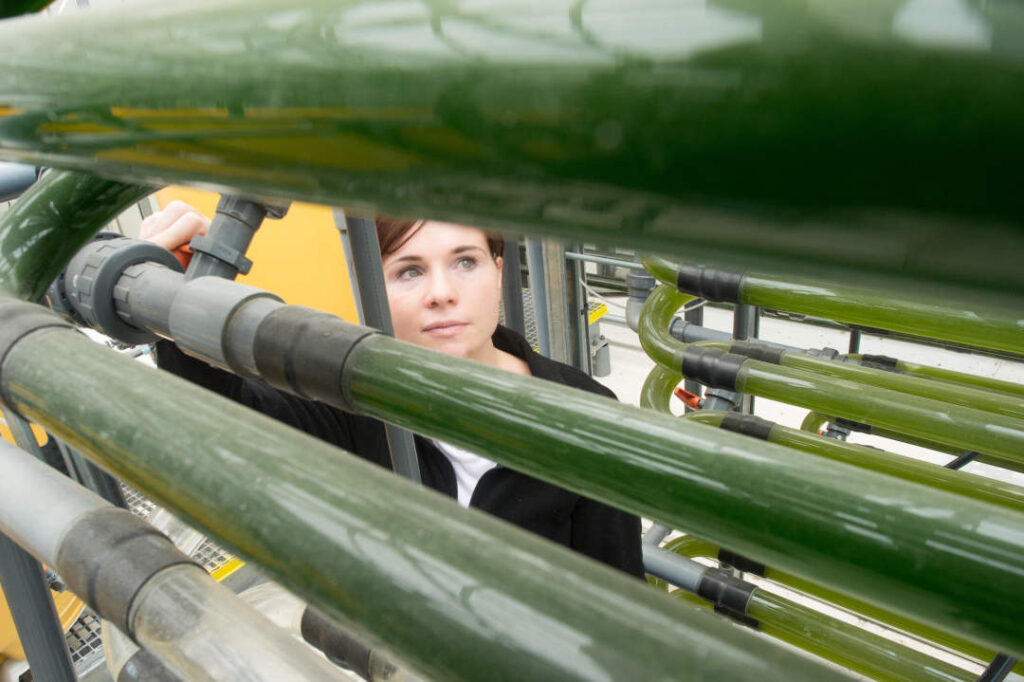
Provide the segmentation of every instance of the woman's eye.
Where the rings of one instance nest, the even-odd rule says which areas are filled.
[[[397,278],[400,280],[409,280],[418,277],[421,273],[420,269],[415,267],[407,267],[400,270],[397,274]]]
[[[477,263],[476,258],[468,256],[466,256],[459,259],[456,265],[458,269],[464,270],[468,270],[473,268]]]

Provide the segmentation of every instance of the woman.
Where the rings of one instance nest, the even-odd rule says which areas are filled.
[[[476,228],[440,222],[391,219],[377,219],[387,294],[396,338],[425,347],[518,374],[533,376],[614,398],[613,394],[581,371],[537,355],[519,334],[498,325],[503,243]],[[485,458],[445,443],[415,436],[423,484],[457,499],[463,507],[475,507],[642,579],[639,518],[501,466]],[[164,368],[382,466],[390,467],[383,422],[277,391],[264,382],[244,379],[210,367],[180,352],[170,342],[157,343],[157,363]],[[210,222],[187,204],[175,202],[143,223],[142,236],[173,251],[187,244],[195,233],[205,233]]]

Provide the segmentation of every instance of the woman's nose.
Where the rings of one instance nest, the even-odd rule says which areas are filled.
[[[429,279],[429,289],[427,293],[427,302],[429,307],[436,307],[442,305],[447,305],[455,303],[458,297],[456,286],[447,272],[435,272]]]

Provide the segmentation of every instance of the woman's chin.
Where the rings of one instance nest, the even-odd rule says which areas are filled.
[[[430,342],[423,345],[431,349],[449,356],[457,357],[465,359],[469,357],[469,349],[466,344],[458,340],[452,339],[431,339]]]

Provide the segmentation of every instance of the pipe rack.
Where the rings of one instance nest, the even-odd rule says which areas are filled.
[[[618,575],[412,486],[203,391],[115,357],[9,298],[34,301],[102,222],[158,184],[177,181],[221,188],[243,196],[302,199],[608,245],[650,248],[717,267],[747,269],[738,303],[781,307],[1020,353],[1023,300],[1024,206],[1016,172],[1024,155],[1024,64],[1019,55],[1024,8],[1012,3],[957,3],[984,32],[953,45],[867,2],[837,13],[828,3],[708,3],[701,18],[726,31],[703,31],[691,9],[658,2],[507,2],[486,8],[443,2],[386,5],[312,0],[298,8],[284,0],[186,0],[170,6],[142,5],[61,17],[25,17],[0,23],[0,159],[54,167],[0,221],[0,390],[4,403],[36,420],[249,558],[376,645],[386,645],[420,672],[449,680],[491,677],[675,679],[682,670],[731,679],[840,679],[841,673],[676,606]],[[1024,586],[1024,521],[1015,492],[996,485],[962,495],[964,478],[930,477],[956,493],[825,459],[864,455],[771,428],[815,455],[472,366],[292,308],[261,292],[182,284],[180,275],[143,264],[124,274],[150,287],[141,307],[128,280],[119,287],[111,319],[177,338],[191,353],[235,371],[466,447],[540,478],[699,535],[876,608],[883,605],[975,645],[1024,656],[1017,605]],[[903,363],[901,376],[776,351],[752,358],[697,344],[680,348],[660,319],[642,335],[665,367],[727,377],[726,388],[787,400],[949,447],[1024,462],[1021,388]],[[350,344],[343,362],[297,330],[307,322]],[[669,377],[652,375],[646,399],[662,404]],[[0,3],[0,16],[37,8],[35,0]],[[221,324],[189,317],[178,295]],[[884,311],[868,293],[880,285],[893,303]],[[282,339],[298,339],[308,352],[289,356]],[[957,398],[944,387],[974,384]],[[410,407],[410,391],[431,398]],[[959,323],[935,320],[950,309]]]
[[[1010,614],[1001,614],[993,564],[1006,565],[1004,588],[1015,589],[1012,565],[1024,556],[1012,547],[1013,528],[1024,523],[1021,513],[910,485],[862,469],[837,473],[832,464],[782,447],[761,450],[752,462],[748,442],[739,436],[701,427],[683,430],[672,420],[526,377],[516,377],[368,332],[330,316],[272,301],[251,288],[212,278],[185,281],[159,264],[144,264],[130,267],[120,281],[119,314],[142,328],[175,338],[185,351],[246,376],[260,375],[281,388],[381,419],[486,455],[508,466],[676,527],[682,527],[747,554],[879,603],[886,603],[892,589],[908,590],[907,613],[946,629],[985,632],[985,641],[1007,650]],[[836,519],[824,509],[846,499],[869,534],[849,537],[849,519]],[[972,539],[976,520],[1005,525],[1007,531],[994,541]],[[950,573],[979,576],[976,587],[962,577],[957,586],[970,592],[969,604],[954,597],[943,577]],[[913,510],[935,503],[956,511],[945,519],[926,522]],[[963,539],[963,549],[936,549],[930,539],[935,532]],[[843,552],[829,557],[816,548],[842,542]],[[429,398],[411,405],[403,398],[411,392]],[[891,500],[903,500],[900,511],[893,511]],[[908,567],[907,555],[920,557]],[[731,480],[724,490],[715,481]],[[655,293],[647,305],[659,306]],[[288,376],[280,368],[294,367]]]
[[[756,680],[781,672],[790,679],[842,679],[818,664],[676,607],[638,582],[473,510],[464,511],[451,501],[219,396],[111,353],[71,329],[43,328],[12,347],[0,368],[3,396],[10,404],[192,524],[268,571],[276,580],[366,638],[369,644],[390,650],[430,678],[476,680],[502,675],[501,670],[536,679],[675,679],[679,670],[700,669],[708,676]],[[104,401],[80,401],[76,395],[106,394]],[[152,410],[141,416],[135,408],[142,400]],[[403,343],[381,336],[390,345]]]

